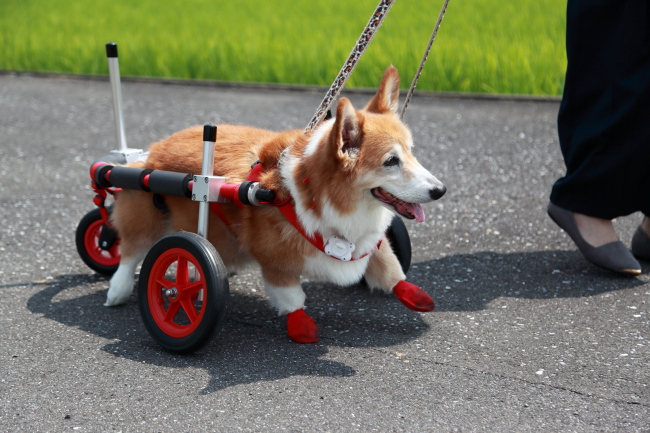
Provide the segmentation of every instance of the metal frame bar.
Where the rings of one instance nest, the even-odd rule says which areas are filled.
[[[217,130],[217,126],[210,124],[205,124],[204,129],[203,138],[204,142],[203,149],[202,172],[202,176],[213,176],[214,168],[214,148],[216,140]],[[207,239],[208,235],[210,206],[207,200],[201,200],[199,204],[199,212],[198,227],[197,234]]]

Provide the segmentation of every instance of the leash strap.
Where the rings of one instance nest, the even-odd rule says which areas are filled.
[[[357,63],[374,37],[375,33],[381,25],[386,15],[387,15],[395,0],[381,0],[378,5],[367,24],[357,42],[333,83],[326,94],[311,120],[305,129],[304,133],[310,132],[318,125],[322,118],[330,108],[333,102],[338,96],[351,74]]]
[[[400,113],[400,119],[403,118],[404,114],[409,103],[413,93],[423,69],[425,63],[427,59],[433,43],[438,31],[450,0],[445,0],[437,21],[429,41],[426,49],[408,92],[403,106]]]

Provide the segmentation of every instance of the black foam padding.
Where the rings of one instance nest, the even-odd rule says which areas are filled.
[[[103,187],[110,187],[113,185],[106,179],[105,175],[115,167],[107,164],[108,165],[103,165],[98,167],[95,171],[94,176],[95,177],[94,181],[99,185]]]
[[[217,131],[217,127],[215,125],[211,124],[208,124],[204,125],[203,137],[203,141],[206,142],[206,141],[211,142],[216,142]]]
[[[113,42],[110,42],[106,44],[106,49],[107,57],[110,58],[116,58],[118,57],[118,53],[117,44]]]
[[[242,182],[238,190],[238,196],[241,202],[245,205],[252,205],[252,204],[249,200],[248,195],[248,191],[254,182],[252,181],[244,181],[246,182]]]
[[[143,190],[141,180],[143,178],[142,173],[144,170],[139,168],[119,166],[115,166],[111,171],[110,176],[110,183],[114,186],[120,188],[126,189]]]
[[[166,171],[155,170],[150,173],[149,180],[149,187],[152,192],[161,194],[178,196],[191,198],[191,191],[189,187],[189,183],[192,179],[193,175],[189,174]]]

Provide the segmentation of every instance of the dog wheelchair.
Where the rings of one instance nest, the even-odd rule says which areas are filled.
[[[120,263],[119,237],[110,222],[111,206],[107,204],[108,196],[119,197],[120,191],[126,189],[153,192],[154,205],[164,207],[164,195],[177,196],[199,202],[198,233],[178,232],[162,237],[148,252],[141,267],[137,289],[139,310],[146,328],[153,339],[166,350],[178,353],[188,353],[200,349],[217,334],[226,316],[229,288],[226,269],[221,258],[212,244],[207,240],[209,215],[212,210],[219,216],[220,203],[233,203],[240,207],[274,205],[275,192],[262,188],[257,180],[261,171],[261,163],[253,166],[248,179],[240,184],[227,184],[227,178],[213,175],[214,153],[218,127],[210,124],[204,125],[202,171],[200,175],[138,168],[119,165],[135,161],[142,157],[142,150],[127,148],[123,127],[119,73],[116,44],[110,43],[107,47],[119,149],[93,163],[90,169],[91,184],[96,195],[93,200],[97,208],[87,213],[81,220],[76,231],[75,241],[78,252],[85,264],[98,273],[109,276],[115,273]],[[409,270],[411,259],[411,245],[407,229],[400,217],[395,215],[386,233],[390,246],[396,255],[404,272]],[[328,252],[333,257],[346,260],[343,256]],[[336,243],[329,248],[336,250]]]

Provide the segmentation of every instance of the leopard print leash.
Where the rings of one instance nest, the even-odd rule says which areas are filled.
[[[435,26],[431,35],[427,46],[424,53],[417,71],[415,75],[406,97],[404,104],[401,110],[399,115],[401,120],[404,115],[423,69],[425,63],[427,59],[433,43],[438,31],[450,0],[445,0]]]
[[[316,127],[332,105],[333,101],[337,98],[359,60],[372,40],[377,30],[378,30],[393,4],[395,0],[381,0],[376,8],[357,42],[340,71],[315,113],[311,120],[303,132],[308,133]]]
[[[372,40],[374,36],[393,4],[395,0],[381,0],[356,44],[324,98],[311,120],[304,131],[305,134],[313,130],[320,122],[342,90],[358,61]],[[402,119],[407,108],[424,66],[427,59],[450,0],[445,0],[433,31],[417,71],[408,92],[403,106],[399,115]]]

